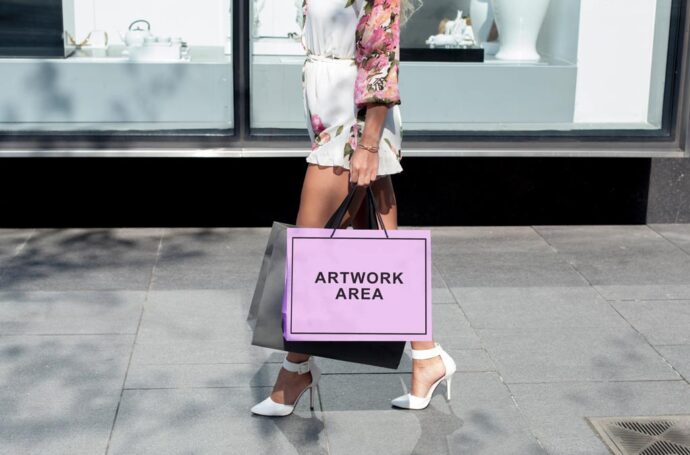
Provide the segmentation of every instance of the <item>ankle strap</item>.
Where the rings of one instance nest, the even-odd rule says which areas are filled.
[[[434,357],[441,354],[442,349],[439,343],[435,341],[435,346],[432,348],[422,350],[418,350],[412,349],[412,359],[426,359]]]
[[[306,361],[300,363],[292,362],[285,357],[283,361],[283,368],[289,371],[293,372],[297,372],[300,374],[304,374],[310,371],[310,363],[311,357]]]

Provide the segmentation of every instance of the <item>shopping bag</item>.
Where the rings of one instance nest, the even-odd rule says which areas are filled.
[[[253,323],[252,345],[313,355],[337,360],[395,369],[399,367],[405,345],[405,341],[375,341],[371,342],[355,341],[289,341],[284,338],[282,322],[282,303],[285,286],[285,262],[287,229],[296,225],[274,221],[262,264],[265,275],[264,280],[260,271],[247,320]],[[351,190],[324,227],[332,228],[340,225],[354,194],[356,186],[352,185]],[[364,200],[368,216],[368,229],[376,229],[376,216],[374,207],[370,203],[368,198]]]
[[[361,230],[324,228],[287,227],[287,234],[285,292],[283,298],[283,323],[285,340],[293,341],[432,341],[431,270],[431,239],[430,230],[417,229],[387,230],[381,221],[383,230]],[[373,195],[369,189],[367,196],[375,207]]]
[[[264,290],[269,269],[270,269],[273,247],[276,238],[280,231],[285,229],[287,227],[284,223],[274,222],[272,227],[263,257],[259,275],[257,281],[246,320],[253,331],[255,327],[258,314],[259,306]]]

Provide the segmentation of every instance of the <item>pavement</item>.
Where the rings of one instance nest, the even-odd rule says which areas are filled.
[[[310,412],[306,393],[291,417],[256,417],[248,409],[269,395],[285,353],[251,345],[251,330],[245,320],[270,228],[94,229],[0,229],[0,453],[5,454],[394,454],[609,454],[608,449],[586,420],[587,416],[690,415],[690,224],[655,224],[615,226],[522,226],[432,227],[434,337],[457,362],[450,403],[445,400],[445,385],[439,385],[427,410],[407,410],[390,407],[390,399],[408,391],[411,367],[409,342],[398,371],[318,358],[323,374],[316,409]]]

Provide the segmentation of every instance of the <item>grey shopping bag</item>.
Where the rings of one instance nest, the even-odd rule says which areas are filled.
[[[252,345],[260,346],[279,350],[296,352],[345,361],[394,369],[399,367],[406,341],[288,341],[283,338],[282,299],[285,288],[285,263],[287,247],[287,228],[297,225],[278,222],[274,222],[272,228],[261,269],[247,319],[253,327]],[[351,191],[327,223],[325,228],[334,228],[342,224],[342,220],[352,199],[356,186],[352,185]],[[368,186],[366,199],[369,229],[377,229],[377,214],[382,225],[384,225],[375,207],[375,201],[371,190]]]
[[[262,263],[250,307],[247,317],[247,321],[252,330],[254,330],[258,313],[259,305],[262,297],[267,275],[270,267],[274,243],[277,235],[280,230],[283,230],[288,226],[283,223],[278,222],[274,222],[271,230],[263,258]]]

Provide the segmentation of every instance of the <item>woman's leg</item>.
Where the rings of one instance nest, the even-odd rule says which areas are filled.
[[[411,387],[410,393],[416,396],[425,396],[430,386],[437,380],[444,375],[444,365],[439,355],[429,359],[414,359],[413,363]],[[385,227],[389,229],[397,229],[397,205],[391,175],[378,178],[371,183],[372,190]],[[366,204],[361,204],[360,208],[353,219],[353,228],[367,228]],[[434,341],[411,341],[411,348],[417,350],[434,348]]]
[[[295,224],[300,227],[324,227],[327,222],[348,194],[349,190],[349,172],[343,168],[331,166],[321,166],[308,162],[301,194],[299,210]],[[290,372],[281,367],[270,398],[279,403],[293,403],[297,396],[311,381],[311,372],[300,375],[296,372]],[[359,187],[343,219],[341,227],[346,227],[360,206],[364,195],[364,187]],[[302,362],[308,359],[311,355],[292,352],[287,352],[287,359],[292,362]]]

